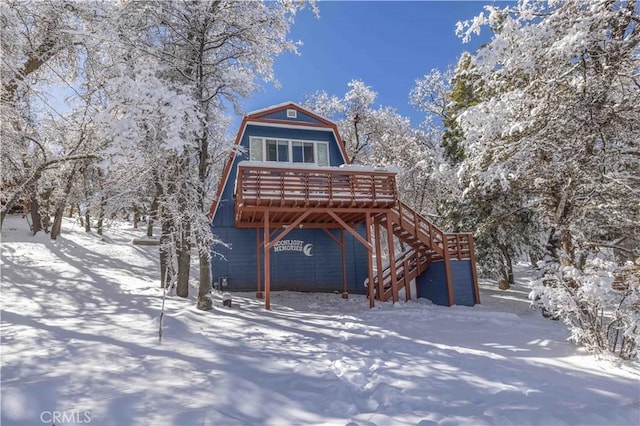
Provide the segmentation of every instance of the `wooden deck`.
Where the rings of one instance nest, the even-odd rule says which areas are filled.
[[[290,224],[300,213],[302,209],[310,211],[304,221],[304,227],[341,227],[332,216],[325,213],[328,208],[345,222],[351,224],[363,222],[365,213],[381,213],[397,204],[397,193],[395,173],[355,168],[317,168],[301,169],[248,165],[240,163],[238,167],[235,194],[235,225],[241,228],[259,228],[263,226],[264,212],[268,210],[270,214],[270,223],[275,227]]]
[[[253,228],[259,230],[256,234],[256,257],[263,250],[265,274],[261,275],[259,264],[257,268],[258,296],[262,297],[261,281],[264,277],[265,308],[270,309],[270,250],[293,229],[302,228],[341,229],[349,233],[368,250],[368,282],[375,284],[368,287],[369,305],[374,307],[374,299],[398,301],[398,290],[407,288],[406,297],[410,298],[408,283],[419,275],[434,261],[444,261],[448,301],[450,305],[455,304],[450,260],[471,259],[471,271],[476,299],[479,303],[472,234],[446,233],[398,199],[395,172],[355,167],[308,167],[292,168],[241,161],[238,165],[235,192],[235,226],[239,228]],[[388,242],[395,236],[413,248],[396,259],[393,250],[388,250],[389,267],[382,268],[381,231],[386,231]],[[328,233],[342,249],[343,297],[346,296],[346,271],[344,238],[341,230],[340,240]],[[378,274],[374,282],[373,256],[377,263]],[[365,235],[361,235],[354,227],[364,224]]]

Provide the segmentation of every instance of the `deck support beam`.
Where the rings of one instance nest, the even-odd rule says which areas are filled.
[[[288,226],[273,239],[273,241],[268,242],[268,240],[265,240],[265,248],[271,249],[272,248],[287,235],[292,231],[297,228],[302,222],[311,212],[311,210],[306,210],[292,223]],[[269,212],[267,211],[269,210],[265,211],[265,215]]]
[[[372,246],[371,241],[370,228],[367,239],[363,239],[354,229],[340,218],[337,214],[332,211],[328,209],[324,209],[324,212],[330,216],[335,220],[357,240],[367,248],[371,252],[373,249],[373,244]],[[365,215],[365,222],[369,221],[368,222],[369,226],[371,225],[371,215],[367,212]]]
[[[370,213],[365,213],[366,239],[368,244],[364,246],[367,247],[368,281],[368,292],[369,298],[370,308],[374,308],[375,306],[374,294],[373,275],[372,247],[371,242],[371,217]]]

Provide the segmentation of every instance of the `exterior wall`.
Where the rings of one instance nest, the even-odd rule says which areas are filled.
[[[417,297],[420,298],[426,298],[438,305],[448,305],[448,296],[445,275],[444,262],[440,261],[441,262],[432,262],[429,266],[427,270],[417,277],[416,281]]]
[[[433,303],[446,306],[449,304],[444,265],[444,261],[433,262],[429,267],[416,281],[418,297],[422,297],[430,299]],[[455,303],[457,305],[473,306],[476,302],[475,299],[470,260],[451,260],[451,269]]]
[[[313,291],[343,291],[342,255],[340,247],[322,230],[317,229],[291,231],[271,252],[271,290]],[[216,254],[212,260],[213,281],[217,281],[222,277],[228,277],[228,291],[253,291],[257,290],[256,233],[263,237],[263,229],[214,228],[217,235],[230,247],[214,247]],[[364,281],[367,277],[366,249],[349,234],[345,231],[347,290],[351,293],[365,293]],[[261,247],[259,256],[261,283],[264,279],[263,251]],[[339,239],[339,230],[332,230],[333,234]],[[365,233],[363,227],[359,231]]]
[[[260,118],[267,119],[273,119],[278,120],[291,121],[292,123],[299,122],[318,124],[323,124],[323,123],[299,110],[297,112],[297,118],[291,118],[287,117],[287,109],[281,109],[280,111],[274,112],[263,116]]]
[[[335,167],[345,163],[334,133],[330,129],[322,130],[311,128],[291,128],[255,123],[246,126],[239,142],[245,153],[236,155],[219,201],[212,223],[212,232],[230,247],[220,245],[213,247],[212,272],[214,281],[218,281],[221,277],[228,277],[228,291],[255,291],[257,287],[257,262],[260,261],[261,282],[264,278],[263,252],[261,247],[259,257],[256,252],[257,241],[256,236],[257,231],[263,238],[263,229],[235,229],[234,196],[238,162],[249,159],[249,141],[252,136],[322,142],[328,142],[329,150],[329,165]],[[292,231],[283,239],[302,241],[302,249],[307,248],[307,253],[298,250],[300,246],[280,251],[271,250],[271,290],[331,291],[343,291],[342,256],[340,247],[321,229],[302,229]],[[345,230],[345,236],[348,291],[352,293],[365,293],[364,281],[367,277],[367,250]],[[287,120],[293,125],[300,122],[324,125],[325,124],[299,110],[295,119],[286,117],[286,109],[263,115],[260,119]],[[364,237],[364,225],[357,230]],[[339,238],[339,230],[333,230],[335,236]]]
[[[261,126],[248,124],[240,142],[240,146],[244,148],[245,154],[238,153],[235,158],[227,181],[221,196],[216,214],[213,220],[214,234],[220,235],[219,228],[234,228],[234,201],[233,197],[235,188],[235,182],[237,174],[237,165],[240,161],[249,160],[249,138],[253,136],[258,136],[272,138],[292,139],[325,142],[329,142],[329,156],[330,166],[339,166],[345,163],[336,141],[332,132],[310,129],[295,129],[276,127]],[[291,166],[296,167],[292,162]]]

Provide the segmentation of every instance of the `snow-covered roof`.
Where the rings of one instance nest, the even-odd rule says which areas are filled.
[[[257,161],[243,160],[238,163],[238,167],[259,167],[272,168],[293,169],[291,168],[299,169],[325,171],[333,169],[334,170],[342,170],[366,172],[374,172],[378,173],[382,172],[391,173],[399,173],[396,167],[377,167],[361,165],[345,164],[336,167],[334,166],[319,166],[315,164],[307,163],[278,162],[272,161]]]
[[[245,116],[252,116],[257,115],[275,110],[282,108],[289,107],[289,106],[295,108],[304,112],[308,112],[312,114],[316,117],[331,123],[333,123],[333,121],[325,117],[320,115],[313,111],[307,108],[301,106],[294,102],[289,101],[256,110],[248,112]]]
[[[269,106],[269,107],[259,109],[251,111],[246,114],[247,116],[252,115],[260,114],[261,113],[270,111],[276,109],[282,108],[289,105],[297,107],[303,109],[305,109],[293,102],[287,101],[289,102],[285,102],[278,104]]]

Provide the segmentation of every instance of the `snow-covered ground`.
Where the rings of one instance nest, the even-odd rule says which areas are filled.
[[[124,224],[107,229],[105,238],[83,232],[82,226],[67,218],[59,241],[51,243],[45,235],[29,236],[24,219],[9,216],[2,231],[1,425],[76,424],[117,425],[290,425],[305,424],[366,425],[492,424],[501,425],[637,425],[640,421],[640,375],[637,364],[617,363],[587,355],[566,341],[567,333],[561,323],[546,320],[528,307],[525,275],[514,289],[504,293],[483,284],[481,306],[446,308],[423,300],[393,305],[387,302],[369,310],[366,297],[353,295],[346,301],[333,294],[272,293],[272,310],[267,312],[251,293],[233,294],[232,308],[221,307],[221,296],[216,294],[214,311],[198,312],[193,299],[167,298],[162,344],[157,341],[162,292],[157,281],[157,246],[133,246],[130,241],[144,233]]]

